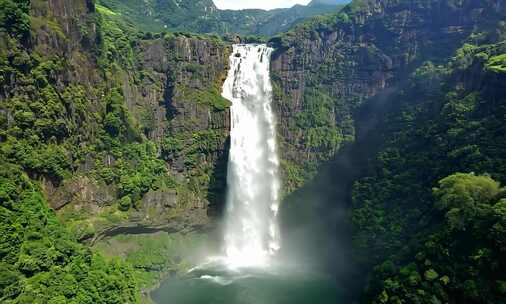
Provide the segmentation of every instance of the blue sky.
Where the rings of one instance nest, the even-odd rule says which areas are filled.
[[[264,9],[283,8],[290,7],[296,4],[307,4],[312,0],[213,0],[218,8],[223,9],[233,9],[238,10],[236,9],[257,8]]]

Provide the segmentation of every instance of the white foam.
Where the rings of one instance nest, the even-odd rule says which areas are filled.
[[[231,111],[231,142],[227,183],[228,183],[224,262],[230,269],[258,267],[267,267],[272,257],[280,248],[279,230],[277,221],[278,205],[278,194],[280,189],[279,174],[279,163],[276,144],[275,116],[272,110],[272,88],[269,69],[272,49],[264,45],[234,45],[230,60],[230,69],[223,87],[223,96],[232,102]]]

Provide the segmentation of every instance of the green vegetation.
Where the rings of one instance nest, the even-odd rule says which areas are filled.
[[[175,31],[185,31],[201,33],[232,34],[268,36],[287,30],[307,18],[340,10],[344,6],[336,3],[314,3],[308,6],[298,6],[291,8],[267,11],[259,10],[247,10],[237,11],[217,9],[211,0],[186,0],[177,2],[173,0],[163,1],[158,0],[152,1],[141,1],[129,0],[125,1],[113,0],[100,0],[100,10],[106,14],[118,16],[134,24],[140,29],[147,32],[160,32],[168,30]]]
[[[304,140],[308,148],[314,151],[325,151],[330,156],[334,154],[343,140],[340,130],[336,127],[336,120],[333,115],[333,101],[331,97],[325,94],[320,90],[315,88],[310,90],[305,90],[304,101],[304,108],[295,118],[296,124],[298,128],[305,130]]]
[[[352,220],[355,228],[353,239],[357,261],[374,269],[368,288],[368,300],[374,303],[442,303],[447,302],[498,303],[504,298],[503,281],[504,258],[503,229],[505,218],[502,211],[505,190],[498,184],[506,182],[506,165],[502,143],[506,140],[502,122],[506,110],[502,90],[491,81],[479,90],[454,81],[460,75],[473,73],[492,80],[495,72],[490,70],[487,58],[494,58],[503,46],[503,41],[495,44],[463,45],[446,66],[436,66],[428,61],[414,72],[408,85],[390,97],[401,102],[390,108],[379,133],[384,140],[365,176],[354,183]],[[475,172],[483,175],[457,173],[453,172]]]
[[[102,256],[94,253],[78,243],[57,219],[54,212],[50,210],[39,188],[15,165],[2,163],[0,167],[0,216],[1,220],[0,231],[0,299],[2,303],[138,303],[138,291],[132,268],[116,259],[106,262]]]
[[[445,214],[446,220],[440,228],[424,237],[420,246],[416,247],[416,253],[409,264],[398,267],[391,261],[387,261],[376,268],[376,284],[372,286],[377,289],[378,296],[372,303],[401,303],[406,300],[412,303],[440,303],[457,299],[466,299],[478,303],[499,303],[506,296],[502,270],[506,266],[503,257],[506,248],[504,242],[506,215],[505,211],[506,201],[505,196],[506,188],[500,188],[499,183],[486,176],[458,173],[442,179],[439,183],[439,187],[434,189],[435,207]]]
[[[209,155],[220,149],[218,148],[225,145],[226,138],[221,130],[203,130],[199,131],[182,131],[170,136],[165,137],[162,146],[162,157],[168,161],[173,161],[178,159],[174,156],[181,155],[180,162],[187,174],[188,179],[187,188],[201,197],[209,198],[211,196],[216,195],[214,187],[220,187],[219,183],[225,183],[225,176],[220,175],[224,171],[219,171],[206,159],[205,155]],[[178,191],[185,193],[186,191],[178,187]]]
[[[484,5],[487,17],[478,18],[473,32],[461,32],[461,37],[431,36],[441,28],[433,28],[432,19],[421,16],[435,12],[452,20],[455,10],[474,18],[466,6],[473,1],[381,1],[355,1],[336,15],[310,19],[286,33],[273,38],[270,42],[277,48],[276,67],[281,65],[279,75],[273,74],[274,96],[282,115],[281,133],[284,139],[281,143],[285,181],[289,187],[308,186],[292,196],[295,207],[284,207],[296,215],[306,209],[320,209],[319,203],[310,204],[312,198],[325,201],[328,194],[328,209],[337,210],[349,199],[342,191],[352,184],[350,219],[352,223],[352,256],[365,281],[359,287],[363,303],[502,303],[504,298],[504,271],[505,267],[502,204],[506,175],[504,118],[506,114],[503,63],[505,34],[504,11]],[[335,157],[325,141],[337,134],[341,140]],[[322,161],[330,160],[329,169],[339,168],[349,172],[330,172]],[[335,132],[307,132],[316,127]],[[306,141],[314,134],[326,134],[316,140]],[[325,194],[315,193],[324,188],[330,189]],[[293,230],[305,224],[293,223]],[[424,48],[411,48],[414,42]],[[313,183],[313,175],[306,172],[318,173]],[[348,144],[351,149],[339,150]],[[316,213],[325,219],[328,214]]]
[[[331,159],[339,150],[345,144],[353,141],[355,136],[354,132],[353,119],[351,113],[354,107],[354,103],[345,101],[329,92],[330,88],[326,82],[336,76],[337,68],[334,61],[330,61],[317,71],[312,71],[305,83],[301,104],[294,115],[285,118],[281,127],[287,129],[280,132],[289,132],[289,138],[280,138],[280,144],[282,153],[286,158],[281,164],[283,172],[284,189],[287,194],[303,185],[314,177],[320,164]],[[273,99],[280,104],[288,104],[298,97],[284,92],[281,88],[285,86],[297,89],[301,84],[296,80],[289,80],[291,83],[282,83],[280,77],[273,73]]]
[[[231,102],[221,96],[220,88],[214,87],[207,90],[194,89],[190,88],[184,88],[183,93],[181,97],[182,100],[186,100],[194,102],[200,104],[212,106],[215,110],[219,111],[223,111],[231,106]]]
[[[384,106],[376,144],[364,147],[371,151],[362,177],[353,184],[351,219],[353,223],[354,258],[369,274],[365,299],[372,303],[500,303],[506,296],[505,262],[506,192],[506,161],[504,157],[506,103],[503,85],[506,68],[506,23],[487,20],[488,31],[479,31],[482,23],[448,61],[434,54],[454,51],[454,46],[438,45],[433,54],[399,51],[404,45],[390,45],[395,52],[385,54],[357,28],[372,0],[356,1],[339,13],[298,21],[322,11],[323,7],[273,11],[222,12],[213,10],[211,1],[185,1],[186,7],[172,1],[101,0],[96,10],[92,0],[78,3],[70,17],[50,12],[46,1],[0,1],[0,303],[138,303],[140,287],[148,291],[164,276],[188,268],[188,251],[203,242],[204,236],[160,233],[151,235],[119,236],[97,242],[93,251],[77,241],[94,239],[108,229],[127,224],[163,225],[209,203],[224,189],[223,151],[228,131],[217,122],[231,104],[219,95],[223,72],[190,51],[203,46],[225,58],[230,54],[222,37],[164,32],[167,28],[223,33],[236,32],[261,34],[247,37],[246,41],[266,41],[261,35],[299,24],[293,30],[270,40],[281,51],[286,51],[305,75],[272,75],[275,101],[282,111],[296,99],[295,114],[283,117],[280,147],[286,157],[282,162],[287,193],[302,186],[318,173],[319,165],[332,159],[341,147],[356,140],[354,116],[364,100],[390,80],[389,75],[374,75],[376,84],[369,93],[346,92],[372,87],[363,80],[371,73],[393,70],[391,58],[407,58],[398,65],[424,63],[387,98],[396,101]],[[318,62],[306,62],[327,39],[337,41],[333,52],[318,57]],[[361,42],[348,45],[337,36],[349,29]],[[395,30],[390,23],[373,24],[388,38]],[[141,23],[157,34],[140,32],[136,26]],[[149,194],[162,196],[163,205]],[[316,44],[297,43],[305,38]],[[425,8],[426,1],[415,4]]]
[[[24,169],[34,175],[44,174],[59,180],[63,179],[69,172],[72,166],[71,160],[65,151],[76,150],[70,146],[62,143],[77,126],[67,119],[65,115],[68,104],[56,91],[54,87],[49,84],[51,75],[62,69],[62,63],[53,58],[43,59],[37,56],[30,56],[24,51],[16,46],[14,40],[9,40],[12,47],[9,53],[0,51],[0,56],[4,59],[0,60],[0,68],[3,72],[3,79],[12,79],[13,76],[24,84],[22,94],[0,101],[2,107],[14,115],[10,123],[5,111],[2,116],[2,146],[0,150],[1,157],[22,165]],[[11,84],[5,83],[4,88],[9,88]],[[12,60],[18,64],[12,65],[8,62]]]
[[[100,16],[99,23],[101,30],[101,34],[99,64],[103,70],[107,73],[106,76],[114,79],[114,73],[124,68],[134,68],[135,63],[135,52],[133,47],[136,40],[140,39],[142,35],[133,25],[127,22],[119,15],[102,6],[97,5],[97,10]]]
[[[134,274],[138,281],[141,288],[145,289],[149,289],[156,285],[160,280],[172,274],[178,274],[182,272],[187,271],[192,264],[192,255],[205,244],[206,236],[195,233],[185,235],[179,234],[171,234],[164,232],[159,232],[155,234],[123,235],[117,236],[103,240],[94,245],[94,249],[113,260],[120,256],[124,258],[122,259],[134,268]]]
[[[488,69],[497,73],[506,73],[506,54],[500,54],[502,55],[495,56],[489,59],[486,66],[487,68]]]
[[[1,128],[2,145],[0,151],[1,158],[20,165],[34,178],[47,177],[57,185],[74,175],[88,158],[93,158],[92,169],[87,172],[80,172],[117,189],[116,200],[117,209],[125,211],[138,207],[143,194],[151,190],[186,188],[186,184],[178,184],[167,168],[166,162],[160,158],[161,143],[147,140],[143,131],[154,128],[147,118],[132,115],[125,102],[122,86],[124,70],[133,68],[138,65],[138,56],[134,46],[139,43],[142,35],[114,13],[98,5],[100,33],[98,60],[102,73],[110,84],[109,88],[98,86],[90,90],[79,84],[67,86],[62,93],[54,77],[69,68],[69,63],[59,57],[27,52],[16,42],[17,36],[6,38],[10,45],[9,52],[6,47],[0,51],[2,80],[17,79],[17,83],[6,83],[2,88],[16,87],[17,95],[1,100]],[[229,106],[229,102],[221,97],[213,81],[211,89],[198,91],[186,91],[185,102],[212,106],[215,111],[222,111]],[[176,64],[200,81],[206,76],[189,69],[202,67],[181,62]],[[133,81],[138,81],[147,75],[147,71],[134,71]],[[103,210],[105,219],[114,210]],[[176,147],[168,147],[165,140],[163,148],[175,150]],[[173,41],[177,36],[166,36],[166,40]],[[177,62],[177,54],[171,54],[173,62]],[[205,153],[210,151],[199,149],[196,153]],[[73,216],[65,216],[65,220],[72,221]],[[218,149],[218,144],[214,143],[214,149]],[[216,135],[210,139],[216,141]]]
[[[203,89],[197,93],[189,92],[184,101],[215,113],[223,112],[230,104],[219,95],[217,88],[220,75],[211,75],[208,66],[186,62],[176,47],[177,43],[200,39],[211,48],[227,49],[224,42],[215,36],[203,37],[191,34],[143,34],[119,14],[99,4],[95,10],[92,0],[74,3],[72,17],[62,18],[57,6],[49,8],[46,1],[32,1],[33,17],[29,2],[2,0],[0,4],[0,140],[0,230],[3,236],[0,240],[0,303],[139,303],[138,286],[149,289],[161,278],[160,274],[185,266],[173,256],[162,264],[160,252],[170,248],[181,257],[183,253],[175,249],[185,238],[146,242],[130,253],[126,260],[106,259],[76,242],[92,239],[107,229],[150,218],[150,224],[168,222],[206,199],[214,168],[211,159],[204,163],[200,160],[222,148],[226,135],[218,130],[189,131],[171,141],[169,121],[161,128],[154,114],[158,109],[147,108],[137,111],[139,105],[126,104],[133,88],[154,87],[156,92],[168,84],[150,68],[143,67],[143,47],[159,42],[171,71],[178,70],[191,76]],[[155,207],[142,205],[147,192],[173,195],[175,201],[161,212]],[[182,151],[189,151],[182,178],[176,178],[170,162],[183,157]],[[149,135],[161,129],[165,135],[159,137]],[[162,100],[153,100],[161,110],[165,105]],[[178,83],[175,89],[181,93],[186,85]],[[158,254],[152,266],[147,261],[155,258],[154,252]],[[170,100],[176,96],[159,96]]]
[[[281,138],[281,147],[283,154],[290,157],[282,161],[282,165],[285,195],[302,186],[317,174],[319,164],[331,158],[340,148],[346,142],[353,140],[353,137],[348,126],[352,121],[350,116],[345,114],[347,107],[340,100],[336,100],[327,94],[325,90],[316,85],[308,85],[304,92],[302,107],[294,117],[288,117],[283,124],[288,126],[288,131],[296,137],[296,142],[289,142]],[[290,97],[277,89],[281,86],[274,77],[274,98],[282,103]],[[344,119],[339,122],[336,117]],[[295,157],[296,153],[300,156]]]
[[[17,1],[7,0],[0,0],[0,28],[7,33],[12,37],[19,39],[24,43],[29,38],[30,32],[30,19],[28,14],[30,3],[30,1],[24,0]]]

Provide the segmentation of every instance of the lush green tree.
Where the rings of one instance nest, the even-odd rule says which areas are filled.
[[[439,182],[439,187],[434,189],[434,193],[437,199],[437,208],[446,212],[449,224],[452,229],[456,229],[465,230],[467,225],[476,217],[485,216],[491,212],[491,203],[495,200],[500,189],[499,183],[493,180],[488,176],[476,176],[473,174],[455,174],[444,179]]]
[[[2,163],[0,167],[0,299],[1,303],[138,303],[138,290],[131,268],[122,262],[116,261],[107,262],[100,256],[93,253],[83,245],[79,244],[57,219],[53,211],[49,209],[38,187],[22,172],[18,166]]]
[[[506,201],[502,196],[505,190],[495,181],[488,176],[478,176],[472,173],[468,174],[458,173],[439,180],[439,187],[434,189],[435,207],[446,212],[448,222],[429,235],[425,236],[423,245],[413,248],[419,251],[406,266],[396,266],[393,262],[388,261],[375,268],[375,283],[371,288],[376,290],[376,297],[374,303],[437,303],[452,301],[468,301],[472,303],[499,303],[506,295],[504,288],[504,270],[506,266],[504,224],[506,220]]]
[[[381,115],[377,131],[373,132],[382,142],[379,147],[370,147],[374,152],[364,176],[354,183],[352,218],[355,231],[353,237],[356,260],[367,269],[373,269],[368,288],[369,301],[379,303],[500,303],[504,295],[503,288],[505,263],[504,254],[504,218],[502,214],[504,190],[500,185],[506,183],[506,166],[503,143],[506,139],[503,122],[506,109],[503,88],[494,81],[503,77],[487,66],[489,59],[502,54],[504,42],[495,40],[498,36],[495,28],[473,34],[468,44],[464,44],[446,64],[427,62],[414,71],[402,90],[391,94],[390,99],[397,101],[388,107],[385,115]],[[462,80],[465,74],[480,78],[480,88]]]
[[[5,30],[11,35],[16,38],[20,39],[24,42],[29,37],[30,31],[30,21],[28,13],[30,2],[31,1],[25,0],[14,1],[10,0],[0,0],[0,28]]]

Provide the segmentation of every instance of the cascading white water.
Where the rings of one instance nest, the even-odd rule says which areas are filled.
[[[275,118],[271,107],[272,91],[269,69],[272,49],[264,45],[247,45],[241,44],[233,46],[233,52],[230,58],[230,69],[223,87],[223,96],[232,102],[231,111],[231,144],[229,158],[227,183],[228,183],[226,224],[225,229],[225,263],[231,268],[254,267],[264,267],[269,265],[269,259],[280,247],[279,232],[276,218],[278,210],[280,182],[278,177],[279,163],[276,148]]]
[[[232,121],[228,174],[228,190],[224,254],[219,256],[208,256],[204,263],[189,270],[187,277],[182,276],[168,280],[164,286],[156,291],[153,298],[159,303],[283,303],[339,303],[334,277],[311,272],[300,272],[304,268],[300,264],[294,269],[274,255],[280,248],[277,219],[280,184],[278,176],[279,164],[276,148],[275,119],[271,108],[272,88],[269,76],[269,68],[271,49],[263,45],[235,45],[230,60],[231,67],[223,89],[223,96],[232,101],[231,113]]]

